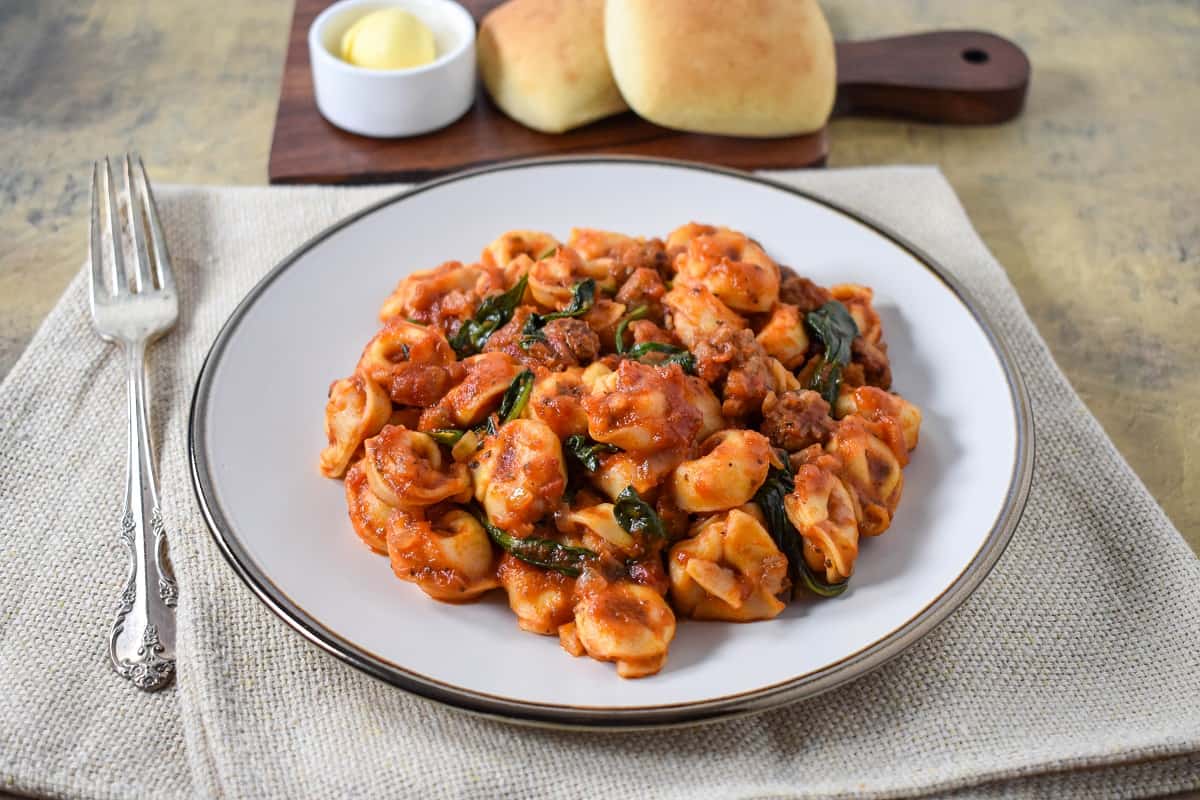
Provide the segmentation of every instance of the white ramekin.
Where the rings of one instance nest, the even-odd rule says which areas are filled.
[[[309,29],[308,40],[315,97],[319,111],[330,123],[353,133],[375,137],[415,136],[447,126],[465,113],[475,98],[475,23],[470,13],[453,0],[340,0],[320,14]],[[419,67],[400,70],[370,70],[352,65],[338,57],[342,34],[364,14],[386,7],[399,7],[417,16],[433,32],[438,55],[435,61]]]

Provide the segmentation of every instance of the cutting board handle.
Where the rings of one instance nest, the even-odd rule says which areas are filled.
[[[1017,117],[1023,107],[1031,72],[1030,62],[1020,47],[1006,38],[980,31],[943,31],[837,44],[838,93],[835,115],[884,115],[938,123],[961,124],[995,124]]]

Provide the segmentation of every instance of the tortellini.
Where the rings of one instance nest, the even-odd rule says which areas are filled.
[[[674,545],[668,558],[672,599],[680,613],[699,619],[722,620],[742,622],[774,618],[786,607],[781,598],[788,592],[787,559],[778,549],[761,523],[750,509],[736,509],[705,519],[696,526],[690,537]]]
[[[891,446],[902,466],[908,463],[907,452],[917,447],[922,416],[918,408],[901,397],[872,386],[863,386],[852,389],[844,387],[838,398],[837,413],[839,417],[855,414],[872,423],[883,425],[895,424],[898,428],[903,446],[895,446],[896,437],[887,433],[884,429],[876,430],[876,434]]]
[[[328,477],[341,477],[345,472],[349,463],[365,439],[375,434],[388,422],[392,409],[388,397],[378,385],[360,375],[355,375],[335,382],[331,385],[325,413],[325,428],[328,444],[320,458],[320,470]]]
[[[500,584],[496,576],[496,557],[489,539],[480,522],[466,511],[456,509],[428,518],[420,511],[399,511],[388,520],[387,549],[393,570],[397,577],[415,583],[432,598],[446,602],[468,602]]]
[[[842,303],[847,309],[858,327],[859,336],[874,345],[882,339],[882,329],[880,318],[873,305],[873,291],[868,287],[856,284],[839,284],[829,288],[834,299]]]
[[[668,320],[674,332],[690,350],[694,350],[703,341],[711,337],[722,327],[738,330],[746,327],[746,321],[722,302],[704,286],[677,284],[663,297],[663,304],[667,310]]]
[[[378,435],[366,441],[365,472],[372,492],[383,501],[397,508],[414,508],[428,506],[448,500],[463,502],[470,498],[471,482],[465,465],[446,461],[438,444],[426,434],[409,430],[400,426],[386,426]]]
[[[498,352],[489,352],[469,357],[461,362],[464,373],[462,380],[447,392],[437,404],[425,410],[421,417],[420,426],[422,430],[471,427],[483,421],[498,404],[501,398],[521,369],[508,355]]]
[[[769,311],[779,298],[780,272],[776,264],[759,245],[741,233],[725,228],[706,226],[700,230],[690,228],[689,233],[698,233],[687,240],[685,249],[675,257],[676,284],[703,286],[729,308],[745,313],[759,313]],[[673,235],[669,242],[683,239]]]
[[[574,285],[589,278],[596,281],[597,290],[616,291],[616,282],[602,262],[585,262],[576,250],[562,246],[551,255],[538,259],[529,270],[529,288],[535,301],[543,307],[554,309],[565,307],[572,299]]]
[[[890,392],[891,366],[871,288],[851,283],[825,289],[775,262],[754,239],[733,229],[693,222],[671,231],[665,241],[591,228],[573,228],[565,244],[546,231],[511,230],[486,245],[477,264],[452,261],[405,276],[382,305],[379,328],[350,375],[329,387],[320,471],[343,478],[350,525],[367,547],[387,557],[394,574],[439,601],[462,604],[501,588],[521,630],[557,638],[565,652],[613,663],[620,677],[639,678],[664,669],[679,615],[696,619],[747,622],[778,617],[795,588],[833,597],[853,573],[861,538],[879,535],[891,525],[903,490],[903,469],[918,441],[922,413],[912,402]],[[821,371],[829,334],[805,316],[832,302],[842,303],[858,327],[840,372]]]
[[[795,305],[780,304],[774,308],[766,324],[759,330],[756,339],[766,352],[779,361],[786,370],[792,370],[802,366],[807,357],[810,343],[799,309]]]
[[[801,466],[796,474],[794,491],[785,497],[786,514],[803,539],[803,554],[808,567],[829,584],[839,584],[851,576],[858,553],[859,531],[854,500],[844,484],[834,472],[840,465],[836,457],[825,455]]]
[[[583,402],[588,418],[588,432],[595,441],[608,443],[627,451],[651,452],[671,448],[685,447],[691,443],[701,424],[701,412],[687,402],[688,390],[680,368],[666,369],[623,359],[615,371],[596,378]]]
[[[360,462],[353,465],[346,473],[344,485],[351,523],[355,531],[366,545],[378,553],[387,554],[387,530],[388,524],[397,511],[394,507],[379,499],[370,489],[364,462]]]
[[[462,320],[470,317],[481,298],[504,289],[503,274],[497,269],[451,261],[431,270],[416,272],[401,281],[380,310],[379,319],[385,323],[394,318],[441,326],[448,319]]]
[[[357,371],[384,389],[396,404],[409,406],[428,406],[438,401],[452,385],[460,367],[456,362],[455,354],[444,336],[436,329],[396,318],[391,320],[368,344],[361,355]]]
[[[574,633],[583,649],[594,660],[616,662],[618,676],[629,678],[658,673],[666,662],[668,647],[675,634],[676,622],[671,608],[660,594],[650,587],[627,581],[606,583],[602,588],[582,592],[574,610]]]
[[[487,437],[475,459],[470,464],[475,496],[493,523],[511,533],[520,536],[531,530],[534,524],[555,510],[565,491],[567,475],[560,440],[547,425],[536,420],[518,419],[503,425],[496,435]]]
[[[889,527],[903,488],[903,475],[901,465],[894,452],[880,439],[868,431],[866,422],[857,416],[848,416],[841,421],[826,448],[839,457],[842,465],[839,474],[855,501],[855,508],[861,534],[873,537],[883,532]]]
[[[497,267],[503,270],[513,261],[522,255],[531,260],[548,255],[561,245],[552,235],[543,232],[524,230],[517,230],[505,233],[492,242],[484,250],[480,258],[483,265]],[[510,281],[510,285],[516,281]]]
[[[549,372],[534,382],[525,416],[544,423],[561,439],[578,434],[587,434],[587,415],[582,404],[582,398],[588,390],[582,379],[584,369],[573,367],[560,372]]]
[[[572,621],[574,615],[575,597],[575,579],[556,571],[542,569],[527,563],[507,553],[499,561],[498,578],[507,595],[510,607],[516,616],[521,629],[537,634],[550,635],[557,633],[560,627]]]
[[[771,450],[769,440],[757,431],[730,429],[713,434],[702,446],[703,456],[683,463],[671,475],[669,487],[672,498],[678,507],[691,513],[704,513],[729,509],[749,502],[766,478],[769,470]]]

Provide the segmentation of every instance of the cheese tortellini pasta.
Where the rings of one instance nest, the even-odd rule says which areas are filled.
[[[367,343],[351,375],[333,382],[325,403],[325,445],[318,463],[325,476],[343,479],[350,527],[367,548],[388,558],[393,574],[438,601],[463,604],[502,590],[521,631],[557,638],[565,652],[612,664],[621,678],[641,678],[666,669],[678,618],[749,623],[788,615],[788,600],[801,591],[831,598],[847,588],[863,543],[894,525],[904,485],[903,471],[918,443],[922,411],[890,389],[893,374],[871,288],[847,283],[825,288],[774,261],[762,243],[727,227],[691,221],[658,238],[584,227],[571,230],[564,243],[549,232],[513,230],[496,237],[473,263],[449,261],[403,278],[379,310],[380,329]]]

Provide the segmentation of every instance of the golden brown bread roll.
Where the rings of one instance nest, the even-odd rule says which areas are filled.
[[[604,24],[606,49],[614,78],[626,102],[641,116],[663,126],[696,132],[753,137],[783,136],[811,132],[824,126],[834,103],[836,68],[832,34],[816,0],[607,0]]]
[[[490,12],[481,23],[476,47],[481,75],[491,97],[506,114],[526,126],[545,132],[558,133],[627,109],[613,80],[604,47],[603,32],[604,0],[510,0]]]

